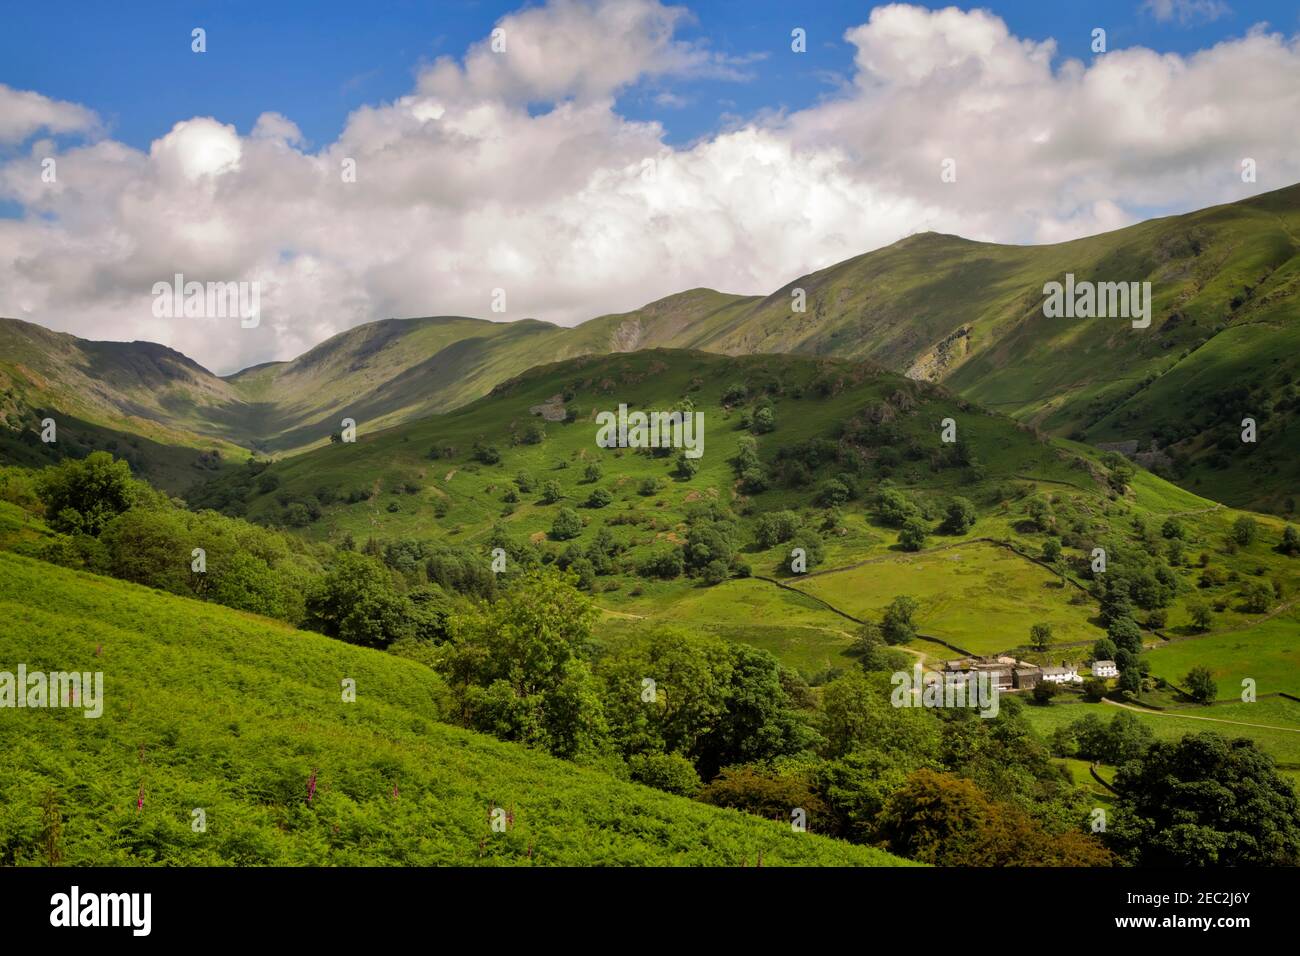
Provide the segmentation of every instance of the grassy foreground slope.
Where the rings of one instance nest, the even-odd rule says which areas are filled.
[[[104,716],[88,720],[76,708],[0,710],[0,749],[7,771],[0,779],[0,865],[45,864],[52,852],[63,864],[502,865],[749,865],[762,864],[899,865],[905,862],[880,851],[793,831],[788,826],[674,797],[439,722],[440,679],[424,666],[222,608],[0,552],[0,618],[4,619],[1,670],[96,670],[104,672]],[[513,820],[505,833],[492,833],[492,808],[506,808]],[[340,687],[347,677],[356,681],[356,702],[344,704]],[[192,810],[205,810],[206,832],[194,832]]]

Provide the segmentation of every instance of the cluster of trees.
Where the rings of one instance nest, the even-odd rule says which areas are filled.
[[[884,526],[897,528],[899,532],[898,542],[903,549],[909,551],[920,551],[931,534],[962,535],[970,531],[978,517],[975,505],[965,497],[955,496],[945,505],[940,523],[933,529],[930,523],[934,516],[905,492],[887,482],[882,484],[875,498],[874,505],[877,518]]]
[[[778,663],[768,654],[745,646],[690,636],[668,628],[598,649],[594,635],[595,609],[576,589],[574,579],[545,568],[523,573],[498,601],[468,609],[454,617],[439,669],[446,675],[465,725],[547,750],[556,756],[613,768],[627,765],[622,773],[681,792],[697,791],[701,775],[711,777],[726,764],[771,758],[800,750],[812,734],[790,706]]]
[[[522,574],[494,602],[454,613],[435,665],[446,677],[464,725],[701,801],[789,821],[796,808],[807,814],[809,828],[924,859],[982,864],[1061,863],[1084,865],[1109,862],[1109,853],[1082,828],[1087,809],[1041,748],[1033,745],[1025,721],[1012,704],[1003,717],[988,721],[964,713],[942,718],[929,711],[891,707],[886,674],[861,672],[834,679],[818,695],[766,652],[669,627],[604,644],[596,638],[594,610],[569,577],[541,567]],[[931,839],[936,824],[925,808],[955,791],[962,795],[962,812],[945,816],[943,841]],[[969,859],[956,860],[950,846],[971,847]],[[997,836],[1005,828],[1017,839]]]
[[[305,615],[304,594],[321,572],[320,556],[297,539],[211,511],[191,512],[132,476],[127,463],[97,451],[83,459],[66,459],[37,473],[31,485],[49,524],[60,536],[20,549],[53,563],[82,568],[173,593],[191,596],[300,625]]]
[[[1108,723],[1093,713],[1053,731],[1050,740],[1052,751],[1059,757],[1076,757],[1117,766],[1142,755],[1155,739],[1150,728],[1132,713],[1122,711],[1115,714]]]
[[[450,601],[444,587],[468,594],[489,595],[497,584],[481,559],[472,560],[455,550],[405,543],[383,546],[371,540],[360,554],[348,538],[336,552],[307,545],[300,539],[212,511],[190,511],[131,476],[127,464],[99,451],[83,459],[67,459],[36,474],[30,488],[58,536],[23,549],[43,559],[104,574],[157,589],[271,617],[355,643],[384,649],[402,638],[431,639],[445,634],[446,608]]]

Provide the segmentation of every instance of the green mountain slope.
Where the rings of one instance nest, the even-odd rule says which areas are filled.
[[[1300,341],[1300,185],[1239,202],[1156,220],[1086,239],[1044,246],[1001,246],[927,232],[797,279],[766,296],[739,296],[695,288],[626,313],[598,317],[570,330],[531,320],[509,323],[450,317],[379,321],[341,333],[290,362],[259,366],[221,380],[159,346],[79,342],[12,321],[0,322],[0,373],[48,405],[76,414],[78,402],[118,417],[100,423],[140,435],[152,424],[207,435],[266,452],[289,452],[324,443],[345,416],[378,428],[464,405],[532,365],[578,355],[662,347],[699,349],[730,354],[785,353],[871,359],[898,373],[945,384],[961,395],[1058,435],[1095,443],[1115,443],[1181,484],[1237,506],[1294,514],[1294,489],[1300,481],[1299,369]],[[1135,330],[1125,318],[1064,319],[1043,316],[1043,285],[1069,274],[1079,281],[1152,283],[1151,324]],[[1257,423],[1257,442],[1240,441],[1242,418]],[[66,366],[106,374],[60,376]],[[140,374],[140,366],[161,371],[161,381]],[[805,298],[805,311],[794,311],[796,292]]]
[[[635,347],[686,346],[733,354],[787,352],[869,358],[914,377],[943,382],[963,395],[1059,434],[1094,442],[1133,441],[1171,476],[1230,503],[1293,513],[1293,491],[1300,476],[1300,423],[1296,422],[1300,326],[1300,185],[1232,204],[1152,221],[1086,239],[1046,246],[1002,246],[927,233],[797,279],[761,300],[734,299],[691,327],[637,313],[594,320],[584,332],[611,345],[630,339]],[[1042,310],[1044,283],[1062,280],[1069,272],[1079,281],[1152,282],[1151,327],[1135,330],[1125,319],[1047,319]],[[1259,423],[1259,442],[1246,446],[1236,437],[1243,416]],[[796,289],[806,294],[806,312],[791,310]]]
[[[7,623],[2,670],[103,671],[103,716],[92,720],[73,708],[5,710],[0,721],[0,750],[8,769],[0,780],[0,864],[48,864],[52,848],[62,864],[283,865],[752,865],[902,865],[885,852],[791,831],[791,827],[661,793],[438,722],[442,683],[422,665],[218,607],[0,552],[0,607]],[[505,833],[493,833],[489,820],[493,807],[506,808],[512,819]],[[345,677],[356,681],[356,702],[343,703],[340,688]],[[195,831],[193,810],[204,810],[206,830]],[[52,838],[51,821],[57,815],[62,825]]]
[[[534,369],[497,387],[491,395],[449,413],[381,431],[360,427],[356,443],[338,443],[214,481],[191,503],[297,531],[314,540],[393,546],[400,560],[415,566],[423,544],[461,548],[467,562],[488,566],[493,547],[531,548],[548,560],[600,568],[588,585],[616,628],[670,620],[770,649],[788,665],[809,675],[850,664],[859,621],[877,618],[896,595],[914,597],[921,634],[938,639],[915,648],[939,658],[1025,648],[1034,623],[1051,624],[1054,647],[1043,655],[1083,655],[1104,632],[1088,587],[1090,552],[1100,545],[1147,581],[1151,612],[1163,607],[1170,635],[1191,635],[1191,609],[1198,601],[1215,601],[1213,631],[1255,625],[1265,612],[1247,610],[1242,593],[1255,580],[1278,582],[1268,610],[1291,602],[1300,579],[1300,563],[1275,551],[1284,523],[1260,516],[1257,538],[1244,547],[1229,541],[1238,514],[1139,469],[1127,482],[1093,448],[1044,436],[1004,416],[989,413],[938,387],[886,371],[871,363],[781,355],[727,356],[693,351],[649,350],[579,358]],[[681,475],[676,452],[663,455],[597,446],[596,414],[623,401],[633,410],[666,410],[685,402],[704,415],[704,452],[693,475]],[[791,535],[765,540],[759,529],[776,513],[789,511],[802,532],[817,537],[825,557],[802,576],[790,568]],[[908,497],[928,535],[917,550],[904,549],[897,524],[881,515],[876,495],[889,486]],[[720,549],[722,580],[709,580],[695,547],[717,547],[706,526],[716,519],[726,523],[733,547]],[[970,501],[974,523],[960,530],[944,530],[945,512],[957,497]],[[742,449],[752,439],[762,486],[738,473]],[[773,410],[775,430],[756,434],[742,425],[761,406]],[[942,422],[951,417],[960,446],[942,442]],[[1043,556],[1050,540],[1062,544],[1063,565]],[[669,574],[674,552],[687,566]],[[664,573],[646,568],[668,555]],[[543,422],[541,411],[571,420]]]
[[[233,389],[182,354],[153,343],[92,342],[17,320],[0,319],[0,458],[11,463],[39,466],[69,454],[80,456],[97,449],[106,449],[130,461],[135,472],[158,486],[177,492],[247,456],[243,449],[222,437],[233,410],[241,404]],[[49,417],[56,423],[55,442],[42,442],[43,421]]]

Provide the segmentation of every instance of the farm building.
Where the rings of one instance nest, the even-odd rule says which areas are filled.
[[[1076,665],[1065,665],[1054,667],[1046,667],[1042,669],[1042,680],[1060,684],[1076,682],[1081,682],[1083,678],[1079,677]]]
[[[1103,678],[1112,678],[1118,676],[1118,671],[1116,663],[1110,660],[1099,660],[1092,663],[1091,676]]]
[[[1019,690],[1032,690],[1042,680],[1042,669],[1035,666],[1017,667],[1013,672],[1013,683],[1015,688]]]

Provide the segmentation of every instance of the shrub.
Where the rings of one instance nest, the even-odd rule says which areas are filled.
[[[1258,524],[1253,517],[1243,516],[1234,521],[1232,534],[1234,539],[1239,545],[1247,546],[1254,542],[1258,534]]]
[[[643,576],[667,579],[672,579],[680,576],[685,571],[685,561],[680,549],[675,547],[670,547],[652,554],[643,560],[637,571]]]
[[[928,534],[928,529],[924,522],[913,516],[905,521],[899,533],[898,541],[903,550],[910,551],[919,551],[924,547]]]
[[[628,759],[629,773],[633,781],[669,793],[690,797],[695,795],[701,787],[701,781],[691,761],[679,754],[635,754]]]
[[[751,426],[751,430],[756,433],[761,434],[772,432],[776,427],[776,421],[773,409],[769,406],[765,406],[756,410],[754,414]]]
[[[721,560],[715,559],[707,564],[704,569],[701,576],[703,581],[710,586],[719,584],[726,580],[728,576],[728,567],[727,563]]]
[[[1200,704],[1208,704],[1213,702],[1217,696],[1218,688],[1212,674],[1206,666],[1197,666],[1192,668],[1184,678],[1184,684],[1191,698]]]
[[[567,540],[577,537],[582,531],[582,522],[580,516],[572,508],[561,508],[555,517],[550,534],[554,540]]]
[[[849,501],[852,496],[851,491],[845,483],[837,479],[831,479],[823,483],[817,497],[817,503],[824,507],[831,507],[843,504]]]
[[[909,596],[901,595],[894,598],[885,610],[881,624],[881,633],[888,644],[895,645],[902,644],[914,639],[917,631],[912,617],[919,608],[919,602]]]
[[[976,522],[976,512],[974,506],[968,499],[961,497],[956,497],[948,505],[944,520],[940,529],[944,534],[959,535],[966,533]]]

